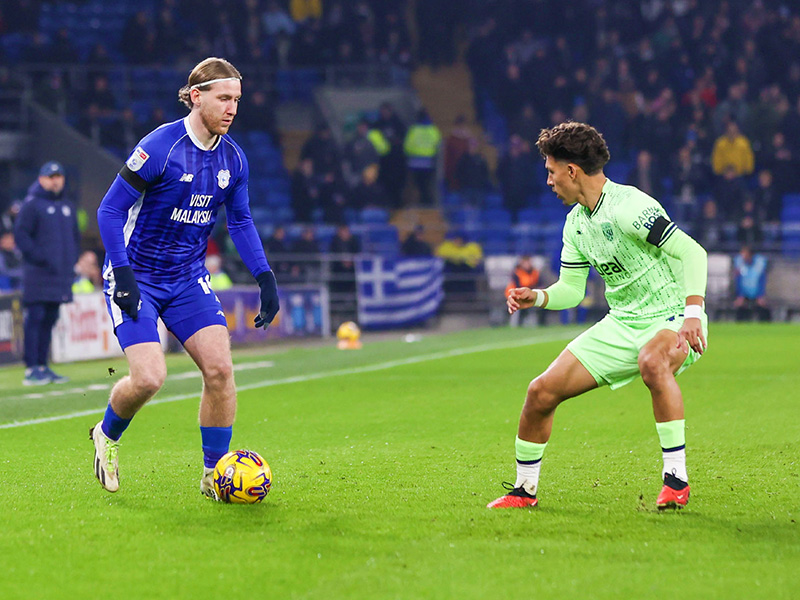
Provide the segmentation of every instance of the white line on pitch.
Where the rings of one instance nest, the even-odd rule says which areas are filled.
[[[237,392],[310,381],[333,377],[358,374],[372,372],[434,360],[449,358],[481,352],[520,347],[564,339],[571,339],[575,334],[575,330],[571,328],[569,332],[564,332],[509,342],[500,342],[450,350],[400,359],[364,366],[306,374],[279,379],[267,380],[237,387]],[[101,409],[85,410],[66,414],[1,424],[0,429],[8,429],[53,422],[104,413],[105,407]],[[190,393],[156,398],[150,401],[148,405],[164,404],[194,398],[199,398],[199,392]]]

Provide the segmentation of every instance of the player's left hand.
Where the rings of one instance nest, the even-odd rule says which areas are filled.
[[[274,273],[270,270],[260,274],[257,279],[260,289],[260,299],[261,305],[259,314],[255,317],[254,322],[256,328],[262,328],[266,329],[279,311],[279,302],[276,279]]]
[[[707,347],[707,343],[703,334],[701,318],[685,318],[682,326],[678,332],[677,347],[682,348],[688,355],[689,347],[702,355]]]

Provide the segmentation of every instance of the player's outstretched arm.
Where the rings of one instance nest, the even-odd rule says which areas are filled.
[[[542,290],[523,287],[513,288],[507,293],[507,306],[509,314],[513,314],[520,309],[525,309],[533,307],[544,307],[547,302],[547,294]]]
[[[705,351],[707,345],[702,328],[703,305],[707,281],[707,254],[703,247],[687,234],[671,224],[666,224],[663,218],[655,222],[653,227],[664,225],[661,247],[665,253],[681,261],[684,275],[684,286],[687,297],[684,312],[684,322],[678,333],[677,347],[681,347],[688,352],[688,347],[701,354]],[[670,227],[675,230],[670,234]]]

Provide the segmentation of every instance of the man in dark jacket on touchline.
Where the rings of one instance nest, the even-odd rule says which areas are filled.
[[[59,163],[51,161],[42,166],[37,180],[30,187],[15,224],[15,237],[17,245],[23,256],[23,304],[25,309],[24,330],[25,385],[42,385],[50,383],[65,383],[68,379],[53,372],[48,366],[48,358],[53,328],[58,318],[60,304],[73,301],[71,287],[75,276],[74,269],[79,253],[79,233],[75,205],[64,198],[65,176],[64,169]]]

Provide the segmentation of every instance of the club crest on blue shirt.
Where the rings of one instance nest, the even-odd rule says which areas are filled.
[[[601,225],[601,228],[604,234],[608,241],[612,241],[613,239],[613,232],[611,224],[607,222],[603,222]]]
[[[218,184],[221,189],[225,189],[229,185],[230,179],[230,170],[224,169],[218,172],[217,176]]]

